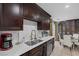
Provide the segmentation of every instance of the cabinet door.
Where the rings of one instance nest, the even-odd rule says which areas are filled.
[[[2,26],[2,4],[0,2],[0,29]]]
[[[46,41],[43,45],[43,56],[47,56],[47,43]]]
[[[40,18],[41,20],[40,14],[39,10],[40,11],[35,5],[33,6],[32,7],[33,12],[32,15],[33,19],[32,20],[37,22],[41,21]]]
[[[3,29],[8,30],[21,30],[22,29],[23,19],[23,8],[22,4],[16,3],[5,3],[7,4],[3,4],[3,12],[4,10],[3,15],[3,23],[2,26],[3,24]]]
[[[38,27],[38,30],[50,30],[50,24],[49,20],[47,20],[43,21],[45,20],[41,21],[37,23]]]
[[[46,21],[46,28],[45,26],[46,30],[50,30],[50,20],[48,18]]]
[[[42,50],[38,50],[37,52],[31,55],[30,53],[30,56],[42,56]]]
[[[26,4],[25,2],[23,5],[23,15],[25,19],[31,20],[32,18],[32,13],[33,11],[31,7],[32,5],[29,3]]]
[[[23,4],[23,14],[25,19],[35,21],[40,21],[38,20],[39,18],[39,11],[37,7],[36,8],[36,4],[28,3],[27,4]]]
[[[43,54],[43,45],[41,45],[29,51],[29,56],[42,56]]]
[[[38,22],[37,23],[37,28],[38,30],[42,30],[42,21]]]

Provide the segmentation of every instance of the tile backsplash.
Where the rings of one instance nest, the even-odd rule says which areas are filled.
[[[37,37],[42,37],[42,34],[40,34],[44,31],[42,30],[37,30],[37,22],[26,20],[24,20],[23,27],[23,31],[0,31],[0,34],[6,32],[12,33],[12,41],[14,46],[18,41],[21,42],[27,41],[31,39],[31,31],[34,30],[36,31],[37,35]]]
[[[28,20],[24,20],[23,31],[19,31],[19,38],[20,42],[23,38],[25,38],[24,41],[30,40],[31,38],[31,32],[32,30],[36,30],[37,32],[37,22],[30,21]]]

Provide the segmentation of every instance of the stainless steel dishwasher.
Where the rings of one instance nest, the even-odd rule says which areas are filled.
[[[47,41],[47,56],[51,56],[49,55],[51,54],[53,50],[52,49],[53,46],[52,43],[51,39],[48,43]]]

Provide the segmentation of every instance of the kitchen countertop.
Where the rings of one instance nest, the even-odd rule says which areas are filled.
[[[43,41],[32,46],[28,46],[27,44],[23,43],[22,43],[18,45],[13,46],[13,48],[9,50],[5,51],[0,51],[0,56],[18,56],[26,52],[27,52],[32,49],[38,46],[51,39],[52,38],[54,38],[54,36],[46,36],[48,37],[44,37],[40,39],[43,40]]]

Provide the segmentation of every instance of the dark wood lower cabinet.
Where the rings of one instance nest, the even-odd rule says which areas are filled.
[[[43,44],[43,56],[47,56],[47,42]]]
[[[54,39],[55,38],[51,39],[52,41],[52,52],[54,48],[54,42],[55,44]]]
[[[41,46],[36,47],[33,49],[19,56],[42,56],[43,54],[43,45],[39,45]]]
[[[29,56],[42,56],[42,50],[43,49],[39,50],[33,54],[29,54]]]
[[[43,52],[43,45],[41,45],[29,51],[29,56],[42,56]]]
[[[27,52],[19,56],[47,56],[47,43],[50,41],[52,42],[52,52],[54,48],[54,39],[52,39],[48,41],[44,43],[39,46],[38,46]]]

